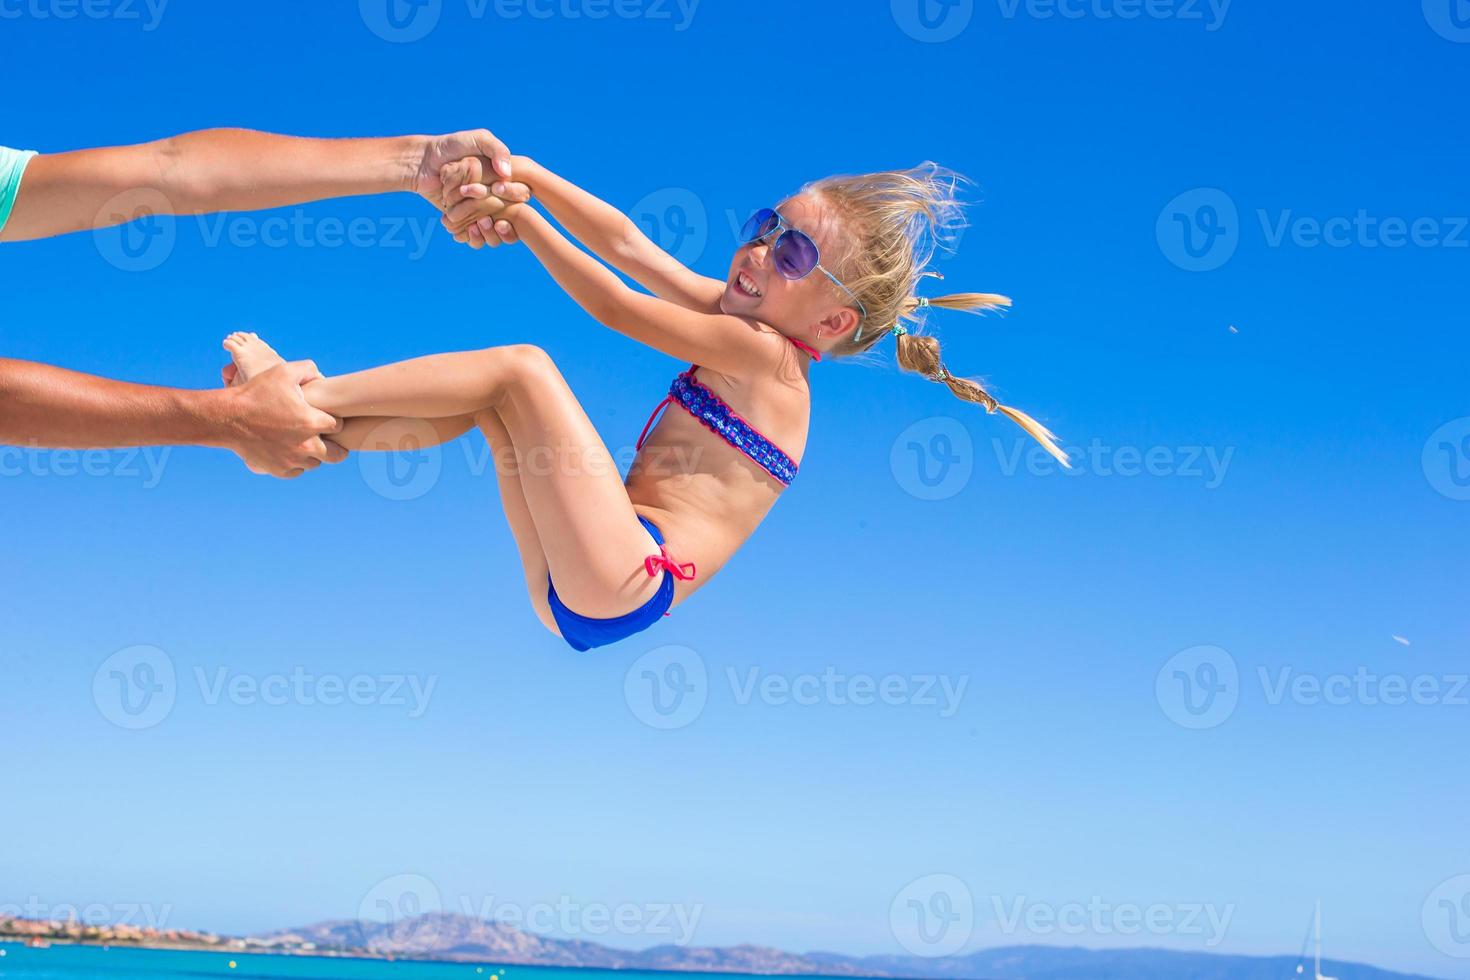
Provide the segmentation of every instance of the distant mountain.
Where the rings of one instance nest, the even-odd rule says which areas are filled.
[[[553,939],[503,924],[450,913],[432,913],[391,923],[330,921],[253,938],[256,943],[283,949],[298,949],[309,946],[322,950],[362,951],[373,955],[420,959],[468,960],[510,964],[617,969],[774,974],[857,974],[856,969],[830,966],[777,950],[749,945],[715,949],[664,945],[638,951],[622,950],[586,941]]]
[[[639,951],[627,951],[585,941],[552,939],[500,923],[447,913],[432,913],[388,924],[355,921],[330,921],[253,938],[250,943],[286,951],[311,950],[353,952],[407,959],[469,961],[502,964],[640,970],[850,977],[904,978],[908,980],[1299,980],[1295,957],[1251,957],[1145,949],[1107,950],[1029,946],[995,948],[964,956],[926,958],[907,956],[854,957],[824,952],[793,954],[770,948],[747,945],[719,948],[657,946]],[[1430,980],[1424,977],[1386,971],[1369,966],[1334,961],[1323,963],[1324,972],[1341,980]]]
[[[856,963],[874,975],[951,980],[1299,980],[1296,957],[1256,957],[1146,949],[1100,950],[1031,946],[993,948],[966,956],[931,959],[897,956],[857,958],[837,957],[841,961]],[[1391,972],[1366,965],[1324,960],[1323,973],[1344,980],[1428,980],[1420,976]],[[812,958],[821,959],[823,954],[808,954]]]

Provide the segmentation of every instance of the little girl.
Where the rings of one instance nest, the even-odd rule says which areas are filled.
[[[688,363],[639,439],[639,451],[624,481],[582,407],[546,353],[528,344],[436,355],[310,383],[303,390],[310,405],[346,421],[336,440],[350,450],[396,450],[408,433],[442,443],[478,426],[492,445],[503,506],[520,552],[532,603],[542,623],[579,651],[608,644],[645,630],[713,577],[747,540],[797,473],[809,432],[812,363],[864,352],[894,334],[899,364],[1019,423],[1057,458],[1067,462],[1046,428],[945,368],[936,339],[908,331],[921,309],[932,306],[976,312],[1010,305],[1004,296],[968,293],[926,299],[914,295],[937,238],[958,224],[957,177],[930,163],[912,170],[827,178],[749,219],[725,282],[699,276],[662,251],[617,210],[525,158],[513,159],[514,172],[571,235],[654,294],[638,292],[569,241],[530,205],[512,204],[497,213],[492,228],[526,243],[563,289],[602,324]],[[226,378],[239,383],[281,362],[277,354],[252,334],[234,334],[224,342],[235,363]],[[478,201],[465,200],[449,213],[449,222],[475,220]],[[469,197],[494,191],[467,183],[463,170],[455,174]]]

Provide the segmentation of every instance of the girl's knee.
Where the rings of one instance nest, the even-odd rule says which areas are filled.
[[[477,424],[482,424],[492,415],[504,407],[509,397],[516,391],[535,386],[540,378],[559,377],[550,356],[540,348],[526,343],[485,348],[464,354],[465,362],[482,375],[486,396],[481,412],[474,413]]]
[[[505,347],[499,349],[508,361],[512,377],[517,380],[536,380],[549,377],[559,377],[559,372],[549,354],[543,349],[535,345],[527,344],[518,344]]]

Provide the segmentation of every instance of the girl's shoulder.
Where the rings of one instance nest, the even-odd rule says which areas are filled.
[[[729,393],[742,402],[772,409],[794,410],[808,406],[810,401],[809,372],[811,357],[782,333],[767,324],[749,320],[753,333],[740,369],[715,371],[706,366],[700,368],[699,374],[713,382],[712,387]]]
[[[809,367],[813,360],[813,350],[803,342],[792,339],[770,325],[756,321],[750,321],[753,335],[749,347],[748,368],[742,373],[748,374],[753,384],[762,380],[775,380],[789,383],[794,378],[804,381]]]

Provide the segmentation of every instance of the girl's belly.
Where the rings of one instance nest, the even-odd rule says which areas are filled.
[[[679,562],[692,562],[697,566],[694,580],[676,582],[675,603],[682,601],[713,577],[750,537],[773,506],[783,488],[762,469],[736,450],[713,439],[710,446],[658,446],[650,439],[634,463],[625,482],[635,511],[659,527],[665,536],[669,555]]]

